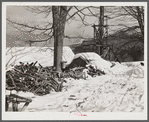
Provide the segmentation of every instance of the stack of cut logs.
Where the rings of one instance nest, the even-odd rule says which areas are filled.
[[[63,86],[63,82],[67,82],[63,79],[72,77],[70,78],[78,79],[83,78],[81,79],[86,79],[86,74],[85,76],[83,70],[84,72],[85,67],[76,67],[72,69],[66,70],[64,72],[60,72],[54,71],[54,68],[52,67],[44,67],[39,64],[39,66],[34,66],[37,64],[37,60],[35,63],[24,63],[20,62],[20,65],[15,65],[13,69],[6,72],[6,89],[10,89],[18,91],[24,91],[31,92],[38,95],[43,95],[48,94],[53,90],[57,92],[61,91]],[[104,72],[102,72],[99,70],[94,69],[93,67],[89,66],[87,70],[88,70],[88,75],[94,76],[104,74]]]
[[[49,94],[51,90],[56,90],[54,91],[58,92],[62,90],[62,85],[65,80],[61,78],[58,78],[58,75],[59,73],[55,71],[53,71],[52,67],[42,67],[39,63],[39,66],[35,66],[37,62],[33,63],[27,63],[25,64],[21,62],[20,61],[20,65],[15,65],[13,69],[6,72],[6,89],[13,89],[17,91],[22,91],[33,92],[34,94],[41,95]]]

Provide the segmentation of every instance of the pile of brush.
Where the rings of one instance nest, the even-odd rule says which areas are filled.
[[[66,81],[62,78],[59,78],[59,72],[54,71],[52,67],[42,67],[39,63],[39,66],[36,66],[37,62],[37,61],[34,63],[24,63],[20,62],[20,65],[15,65],[13,69],[6,72],[6,89],[13,89],[17,91],[24,91],[31,92],[38,95],[43,95],[48,94],[53,90],[57,92],[61,91],[62,89],[63,82]]]
[[[99,70],[98,70],[91,66],[86,67],[88,68],[82,67],[77,67],[67,70],[66,70],[63,72],[59,72],[55,71],[53,67],[44,67],[39,64],[40,65],[36,66],[37,62],[37,60],[35,63],[33,62],[29,64],[30,63],[24,63],[20,62],[20,64],[13,67],[12,70],[8,70],[6,73],[6,89],[10,89],[18,91],[24,91],[31,92],[38,95],[43,95],[48,94],[53,90],[57,92],[61,91],[62,90],[63,82],[67,82],[63,79],[65,78],[84,79],[88,78],[87,77],[87,75],[95,76],[104,74],[105,73]]]

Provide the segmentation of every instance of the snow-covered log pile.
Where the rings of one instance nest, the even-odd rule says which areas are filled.
[[[14,90],[19,91],[31,92],[37,95],[43,95],[48,94],[53,90],[57,92],[62,90],[64,79],[65,78],[82,79],[86,79],[87,77],[87,75],[95,76],[103,74],[105,74],[99,70],[96,70],[92,67],[91,66],[86,75],[84,71],[86,69],[83,67],[78,67],[62,72],[60,72],[54,71],[53,67],[42,67],[42,65],[40,63],[38,67],[37,64],[37,60],[35,63],[33,62],[29,64],[30,63],[24,63],[20,62],[20,65],[16,65],[11,69],[13,70],[8,70],[6,73],[6,89],[10,89]]]
[[[25,63],[20,62],[20,65],[15,65],[12,70],[8,70],[6,73],[6,89],[10,89],[14,90],[19,91],[31,92],[38,95],[42,95],[49,94],[51,90],[57,91],[55,92],[61,91],[64,80],[60,78],[58,82],[57,78],[58,80],[58,73],[53,71],[52,67],[42,67],[39,63],[39,66],[36,66],[36,63],[38,62],[33,63],[33,62],[29,64],[30,63],[23,64]]]

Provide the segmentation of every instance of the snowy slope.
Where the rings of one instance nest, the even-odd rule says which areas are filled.
[[[143,112],[144,110],[144,77],[139,74],[132,72],[132,75],[127,74],[125,73],[129,71],[129,69],[123,69],[125,70],[124,74],[120,73],[121,74],[108,74],[96,77],[90,77],[86,80],[80,79],[81,80],[67,79],[67,83],[64,83],[64,86],[62,92],[57,92],[59,93],[54,92],[54,91],[47,95],[43,96],[35,96],[34,94],[21,92],[17,93],[18,95],[22,96],[29,97],[33,100],[26,109],[25,112],[80,112],[78,113],[85,112]],[[121,67],[123,68],[124,65],[119,65],[119,69]],[[144,66],[140,66],[141,69],[142,68]],[[139,63],[137,65],[139,68]],[[132,65],[130,67],[133,69]],[[18,107],[21,107],[21,103],[20,106]],[[11,107],[10,110],[11,112]]]

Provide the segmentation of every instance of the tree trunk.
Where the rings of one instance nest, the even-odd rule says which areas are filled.
[[[104,26],[103,28],[104,24],[104,6],[100,6],[100,16],[99,29],[99,34],[100,36],[99,41],[99,45],[100,45],[102,45],[103,41],[102,43],[103,39],[102,41],[104,32]],[[102,50],[101,46],[99,48],[99,55],[102,55]]]
[[[141,12],[141,8],[139,8],[139,6],[136,7],[138,15],[137,18],[139,26],[141,30],[141,33],[144,37],[144,16],[142,10]]]
[[[61,63],[62,59],[63,47],[63,42],[64,34],[66,19],[67,14],[66,10],[67,12],[67,7],[65,6],[52,6],[53,18],[53,26],[54,42],[54,67],[57,69],[55,70],[61,72]]]
[[[100,37],[101,41],[104,33],[104,26],[103,28],[104,24],[104,6],[100,6],[100,24],[99,22],[100,30]]]

